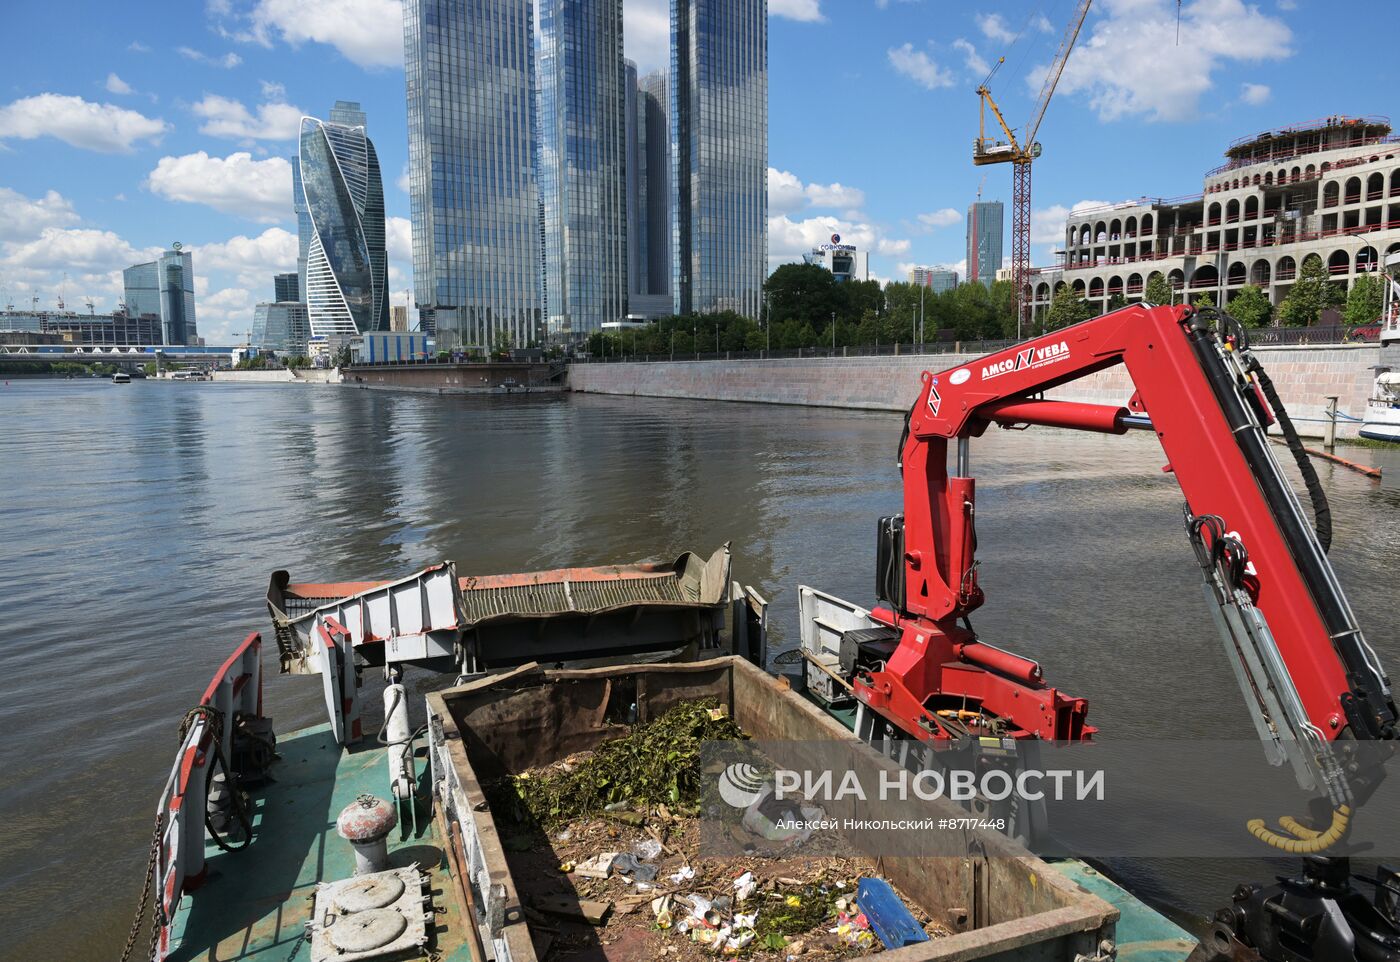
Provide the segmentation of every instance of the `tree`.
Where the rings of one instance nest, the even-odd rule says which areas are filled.
[[[1364,274],[1356,279],[1347,297],[1344,312],[1344,320],[1349,329],[1376,323],[1382,311],[1384,291],[1383,283],[1379,277],[1373,274]]]
[[[1305,258],[1300,266],[1296,280],[1287,296],[1279,306],[1278,315],[1282,324],[1289,326],[1307,326],[1316,324],[1322,310],[1339,305],[1342,299],[1341,293],[1330,283],[1329,275],[1319,256],[1314,254]]]
[[[1255,328],[1268,325],[1272,311],[1272,306],[1263,291],[1255,285],[1244,285],[1229,303],[1228,312],[1246,327]]]
[[[1195,297],[1192,301],[1192,306],[1198,309],[1215,307],[1214,297],[1208,290]]]
[[[1127,306],[1127,302],[1126,298],[1122,292],[1116,291],[1108,298],[1105,312],[1108,313],[1121,309]]]
[[[780,265],[769,277],[764,288],[769,307],[769,320],[776,324],[793,321],[800,327],[804,323],[823,330],[829,323],[833,313],[843,317],[847,310],[846,296],[830,271],[818,265],[801,263]]]
[[[1045,327],[1047,331],[1060,329],[1088,319],[1093,313],[1093,308],[1085,302],[1075,289],[1061,282],[1057,287],[1045,320]]]
[[[1173,300],[1173,293],[1171,287],[1165,277],[1159,272],[1154,272],[1148,279],[1145,287],[1143,300],[1147,305],[1157,306],[1170,305]]]

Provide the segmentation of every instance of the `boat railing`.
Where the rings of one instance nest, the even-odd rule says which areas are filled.
[[[215,756],[209,712],[191,711],[173,767],[161,793],[158,808],[161,827],[155,871],[157,923],[161,928],[156,959],[163,959],[169,950],[171,924],[183,895],[198,888],[205,879],[204,841],[208,775]],[[255,632],[247,636],[215,675],[201,698],[200,707],[214,710],[222,720],[220,748],[225,759],[231,758],[234,715],[262,716],[261,635]]]

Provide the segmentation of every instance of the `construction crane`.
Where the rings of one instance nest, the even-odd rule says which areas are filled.
[[[994,99],[988,85],[1005,58],[1000,58],[976,92],[980,97],[979,134],[974,144],[974,165],[1009,163],[1013,165],[1012,256],[1012,277],[1015,293],[1018,338],[1023,322],[1029,322],[1030,297],[1027,288],[1030,264],[1031,164],[1041,153],[1041,146],[1035,139],[1038,129],[1093,0],[1079,0],[1077,8],[1065,32],[1055,58],[1051,64],[1030,119],[1019,142]],[[985,115],[989,107],[1006,139],[989,141],[986,135]]]

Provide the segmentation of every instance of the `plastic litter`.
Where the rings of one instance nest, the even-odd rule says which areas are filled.
[[[619,874],[631,876],[635,880],[641,882],[650,882],[655,880],[658,870],[656,866],[643,863],[633,854],[629,852],[616,854],[611,863],[611,869]]]
[[[638,841],[632,848],[632,854],[641,861],[650,861],[655,859],[662,853],[662,844],[659,840],[652,838],[647,838]]]
[[[748,899],[753,893],[756,887],[756,883],[752,872],[746,872],[734,881],[733,886],[738,901],[742,902]]]
[[[694,870],[688,865],[682,867],[680,870],[670,875],[669,880],[674,884],[678,885],[686,881],[693,880],[695,876]]]
[[[872,929],[886,948],[892,949],[927,941],[928,935],[886,881],[876,878],[863,878],[858,883],[857,901],[861,914],[857,917],[868,920],[867,926]]]
[[[665,895],[651,901],[651,907],[656,918],[658,927],[663,929],[670,928],[673,923],[672,912],[673,900],[670,895]]]

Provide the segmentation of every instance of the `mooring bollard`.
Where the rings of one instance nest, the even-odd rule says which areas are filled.
[[[1327,404],[1327,420],[1325,430],[1324,446],[1330,453],[1335,447],[1338,396],[1326,396]]]

